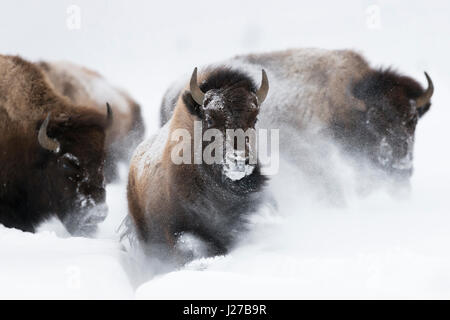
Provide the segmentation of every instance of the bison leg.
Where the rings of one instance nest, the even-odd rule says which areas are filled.
[[[232,242],[231,238],[225,235],[219,235],[211,231],[199,228],[195,230],[194,229],[193,234],[200,238],[206,245],[205,256],[209,257],[227,254]]]
[[[117,181],[119,178],[118,166],[117,163],[119,161],[114,158],[114,154],[112,152],[108,152],[106,157],[104,169],[105,182],[108,184]]]

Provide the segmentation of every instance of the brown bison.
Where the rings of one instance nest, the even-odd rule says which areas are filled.
[[[96,225],[106,217],[105,193],[103,169],[105,156],[104,148],[105,132],[112,122],[112,113],[110,107],[105,107],[101,110],[75,105],[54,90],[48,79],[36,65],[15,56],[0,56],[0,176],[0,223],[8,227],[12,227],[31,232],[44,220],[54,215],[58,216],[71,234],[90,234],[96,229]]]
[[[428,84],[426,89],[413,79],[388,69],[373,69],[359,53],[347,50],[297,49],[287,51],[239,56],[217,65],[231,67],[237,70],[244,70],[251,79],[258,77],[258,70],[264,68],[270,76],[272,89],[261,112],[259,127],[280,128],[280,146],[282,154],[302,165],[309,174],[323,177],[325,171],[330,171],[330,163],[321,163],[327,156],[326,145],[320,146],[319,140],[323,137],[331,137],[346,151],[360,160],[365,160],[378,172],[387,177],[407,181],[412,173],[412,160],[415,129],[418,121],[430,108],[433,91],[433,84],[429,76],[425,73]],[[161,109],[161,123],[166,123],[171,116],[180,88],[175,86],[170,89],[164,97]]]
[[[116,167],[117,161],[128,161],[132,151],[143,138],[145,130],[140,107],[126,92],[111,85],[100,75],[96,72],[80,66],[67,62],[48,62],[42,61],[37,64],[46,75],[50,81],[54,89],[60,94],[69,98],[73,104],[93,107],[101,111],[104,110],[105,101],[110,102],[114,116],[114,120],[111,126],[106,133],[106,142],[107,152],[105,168],[105,175],[107,180],[110,181],[117,177]]]
[[[129,212],[140,239],[152,249],[157,248],[164,254],[180,257],[181,253],[176,249],[178,238],[184,234],[193,235],[205,241],[210,247],[209,254],[225,253],[235,239],[236,234],[242,229],[247,214],[255,210],[261,203],[263,187],[266,179],[261,173],[259,163],[252,164],[247,161],[249,156],[249,141],[243,146],[237,148],[235,143],[230,154],[225,148],[219,162],[209,163],[205,161],[195,162],[195,148],[191,148],[194,143],[196,125],[203,131],[212,130],[217,133],[225,134],[227,130],[241,129],[246,131],[254,128],[260,108],[268,91],[268,80],[264,72],[261,86],[257,89],[254,81],[244,73],[226,68],[206,69],[199,74],[200,86],[197,81],[197,68],[194,72],[186,89],[180,92],[171,118],[155,137],[141,144],[134,153],[129,173],[128,192]],[[225,158],[241,153],[245,148],[245,172],[241,175],[229,167]],[[174,153],[178,153],[180,144],[187,153],[187,162],[177,163],[174,159]],[[181,129],[189,133],[190,139],[174,138],[174,133]],[[201,150],[206,150],[207,142],[202,139]]]

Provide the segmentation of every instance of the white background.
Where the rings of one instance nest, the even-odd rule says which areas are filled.
[[[349,204],[346,208],[322,211],[295,201],[289,206],[281,206],[280,216],[261,217],[248,239],[228,256],[196,262],[187,268],[152,280],[137,288],[129,281],[134,266],[118,243],[115,229],[126,212],[125,180],[108,188],[108,202],[111,212],[97,239],[64,238],[57,223],[48,223],[36,236],[0,227],[0,297],[81,298],[211,298],[332,298],[395,298],[427,297],[450,298],[450,224],[448,199],[450,188],[449,117],[450,53],[450,5],[448,1],[194,1],[3,1],[0,5],[0,54],[18,54],[30,60],[69,60],[97,70],[112,82],[127,89],[142,106],[149,134],[157,130],[159,118],[158,110],[163,93],[171,82],[195,67],[239,54],[297,47],[350,48],[362,52],[374,66],[392,66],[423,83],[425,69],[436,83],[432,109],[419,124],[416,137],[415,168],[411,198],[398,202],[383,194]],[[81,9],[80,29],[69,29],[67,8],[73,4]]]

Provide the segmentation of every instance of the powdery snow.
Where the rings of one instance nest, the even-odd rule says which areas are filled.
[[[252,219],[252,231],[242,239],[239,245],[227,256],[196,260],[181,270],[158,276],[140,287],[136,292],[136,298],[219,299],[335,298],[450,298],[450,275],[448,271],[450,264],[448,227],[450,220],[447,207],[442,205],[439,193],[440,185],[433,188],[426,186],[415,188],[411,197],[394,200],[388,193],[380,192],[362,200],[354,197],[345,208],[331,208],[314,204],[314,199],[303,195],[308,190],[284,177],[273,182],[272,188],[279,203],[279,214],[263,210]]]
[[[117,241],[101,239],[71,238],[60,238],[54,232],[44,231],[34,235],[16,230],[8,229],[0,226],[0,284],[0,299],[7,299],[22,298],[31,299],[41,298],[48,299],[103,299],[125,299],[133,297],[133,291],[124,268],[127,264],[127,255],[121,249]]]
[[[288,173],[272,181],[271,187],[279,201],[278,213],[263,210],[253,217],[251,230],[228,256],[195,260],[184,268],[138,282],[139,271],[148,268],[122,249],[116,230],[127,213],[126,194],[127,165],[121,168],[122,182],[107,187],[107,203],[111,211],[94,239],[69,237],[60,223],[53,221],[44,224],[36,235],[0,227],[0,298],[281,298],[450,298],[450,212],[449,208],[450,154],[448,147],[449,93],[444,89],[450,87],[448,33],[450,23],[447,17],[450,7],[447,1],[424,2],[416,1],[405,2],[377,1],[362,3],[356,0],[346,3],[323,1],[306,3],[287,1],[266,2],[233,0],[221,7],[221,14],[217,15],[217,8],[208,1],[159,3],[137,2],[131,7],[127,4],[81,0],[76,3],[82,8],[81,30],[68,30],[65,25],[66,3],[47,0],[38,3],[27,2],[27,11],[15,1],[5,1],[0,12],[0,20],[5,27],[0,29],[0,53],[22,54],[31,60],[70,60],[97,70],[113,83],[120,84],[142,103],[149,136],[157,131],[161,98],[170,83],[184,73],[190,74],[195,66],[224,60],[238,53],[284,49],[290,47],[357,48],[375,65],[392,66],[424,83],[423,70],[428,71],[436,87],[432,109],[418,124],[415,147],[414,172],[410,196],[395,200],[391,195],[381,191],[363,199],[354,198],[347,188],[347,170],[338,170],[345,194],[349,194],[347,205],[335,208],[318,205],[313,197],[308,197],[309,187],[298,183],[299,177]],[[380,8],[379,24],[369,23],[366,10],[372,3]],[[39,47],[30,37],[29,29],[46,36],[39,40]],[[207,27],[205,17],[216,17]],[[45,12],[45,20],[34,12]],[[200,37],[191,30],[202,30]]]

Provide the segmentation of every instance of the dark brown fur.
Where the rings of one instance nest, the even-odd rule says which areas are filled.
[[[103,204],[105,200],[105,191],[103,181],[104,148],[105,130],[107,124],[106,115],[86,107],[75,107],[65,98],[55,93],[40,70],[34,65],[18,57],[0,56],[0,134],[0,167],[0,222],[6,226],[33,232],[40,222],[55,214],[60,218],[70,232],[77,234],[93,232],[97,218],[88,216],[88,212],[94,204]],[[53,112],[47,132],[48,136],[57,139],[61,145],[61,151],[57,154],[40,147],[37,137],[41,124],[49,112]],[[70,153],[78,159],[78,165],[72,159],[66,155]],[[92,202],[87,205],[82,203],[83,198]]]

